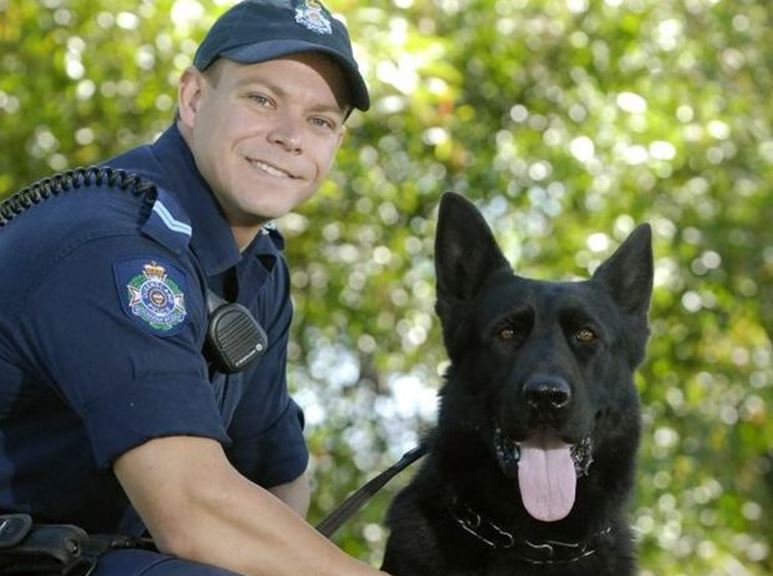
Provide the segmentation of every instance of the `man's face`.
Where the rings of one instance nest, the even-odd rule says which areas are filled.
[[[343,124],[348,108],[347,84],[342,72],[325,56],[313,53],[303,53],[261,63],[246,65],[220,59],[206,75],[190,68],[183,76],[180,91],[180,122],[181,130],[194,156],[198,168],[213,190],[239,241],[239,230],[246,234],[264,222],[284,215],[313,194],[324,180],[343,137]]]

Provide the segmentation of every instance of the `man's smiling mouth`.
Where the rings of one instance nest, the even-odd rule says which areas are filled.
[[[253,159],[247,158],[248,162],[255,168],[271,176],[282,178],[288,178],[293,179],[296,177],[291,174],[281,169],[262,161]]]

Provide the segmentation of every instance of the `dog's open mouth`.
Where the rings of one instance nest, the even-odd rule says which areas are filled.
[[[568,444],[553,436],[545,435],[536,436],[521,442],[516,442],[510,439],[497,427],[494,441],[497,459],[501,469],[507,476],[517,478],[523,504],[529,514],[538,520],[552,522],[563,519],[571,512],[575,499],[577,479],[587,474],[592,461],[592,441],[590,435],[575,444]]]

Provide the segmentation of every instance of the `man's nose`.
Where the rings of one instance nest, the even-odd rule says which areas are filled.
[[[290,114],[283,114],[269,133],[269,138],[272,143],[280,146],[289,152],[297,153],[301,151],[302,147],[302,120]]]

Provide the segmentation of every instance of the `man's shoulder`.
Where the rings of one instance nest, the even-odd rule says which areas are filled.
[[[164,251],[179,254],[187,249],[190,236],[190,227],[185,214],[172,198],[150,181],[121,170],[100,167],[58,174],[32,184],[18,193],[16,198],[11,200],[19,205],[20,209],[4,222],[0,232],[0,268],[37,270],[37,275],[80,247],[97,242],[114,244],[109,240],[121,238],[120,243],[125,246],[134,242],[143,244],[148,240],[163,247]],[[27,196],[37,198],[37,202],[23,202]]]
[[[153,146],[148,144],[138,146],[111,158],[105,161],[102,165],[111,169],[122,170],[129,174],[131,174],[149,181],[158,186],[166,186],[164,173],[160,163],[153,153]]]
[[[137,215],[147,208],[153,201],[152,189],[139,178],[119,170],[108,169],[101,167],[91,167],[72,170],[51,175],[30,184],[4,201],[11,209],[2,211],[4,218],[0,239],[7,243],[20,234],[26,235],[31,234],[40,242],[53,238],[62,239],[61,235],[73,232],[93,232],[104,227],[115,229],[123,226],[136,227]]]

